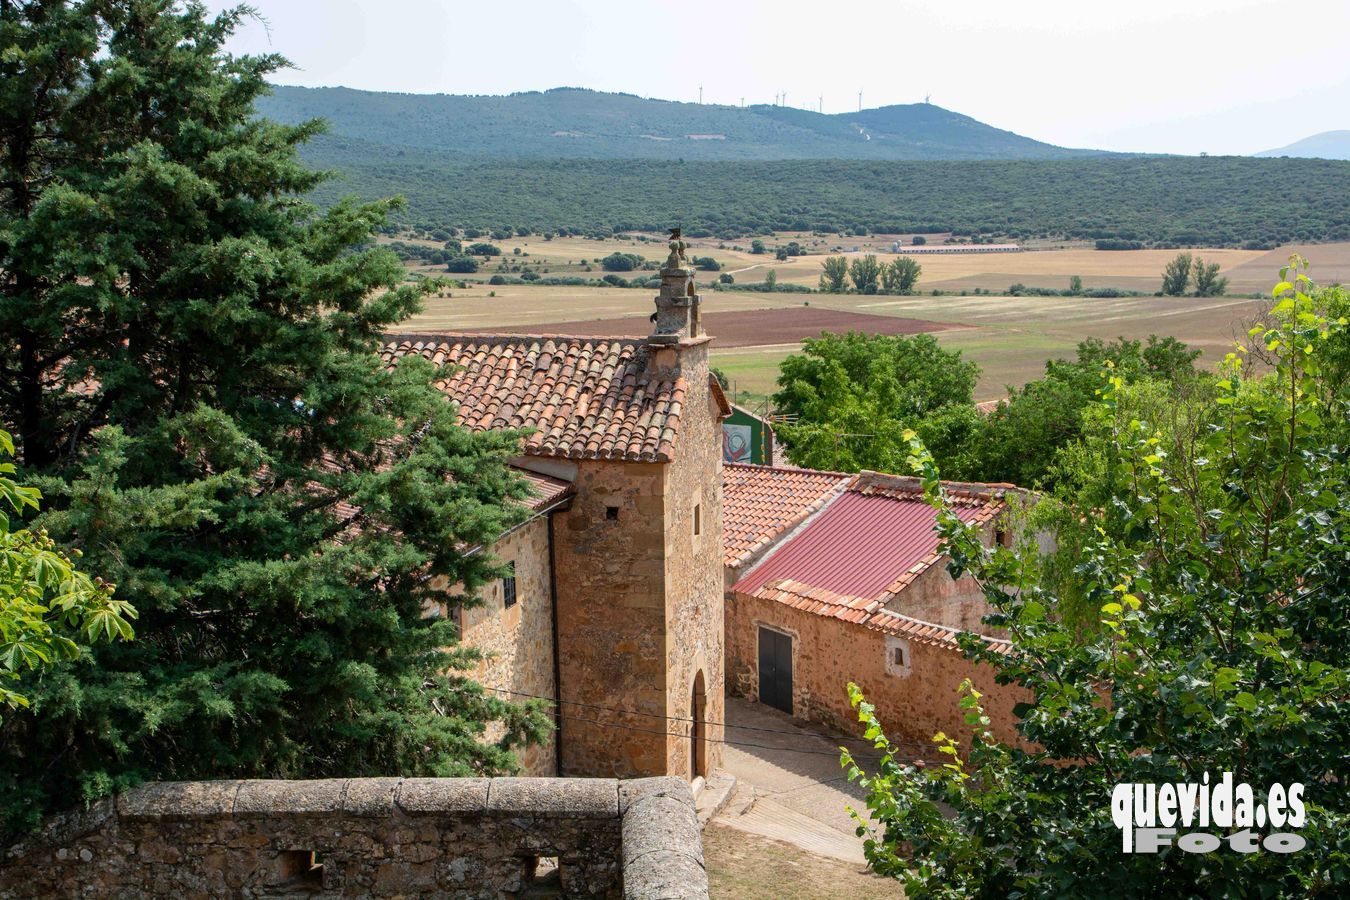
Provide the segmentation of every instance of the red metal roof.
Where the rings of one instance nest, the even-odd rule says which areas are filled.
[[[830,503],[816,518],[742,578],[732,589],[751,595],[770,582],[788,580],[848,597],[877,599],[916,563],[932,555],[940,542],[934,530],[937,512],[915,493],[911,499],[893,494],[865,494],[850,490]],[[973,521],[986,514],[984,505],[956,505],[953,510],[964,521]]]

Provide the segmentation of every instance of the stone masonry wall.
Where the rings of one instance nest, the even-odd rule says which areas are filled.
[[[992,668],[967,660],[959,650],[903,639],[909,666],[900,670],[888,665],[888,649],[900,640],[865,627],[795,609],[781,603],[736,594],[727,598],[727,657],[728,689],[734,694],[758,701],[758,638],[761,625],[792,636],[794,717],[815,721],[850,734],[858,734],[860,726],[847,698],[846,684],[853,680],[873,704],[888,736],[894,741],[913,742],[930,748],[932,736],[939,731],[963,738],[962,743],[969,746],[968,731],[957,705],[959,684],[969,677],[980,692],[995,735],[1008,742],[1017,739],[1013,706],[1030,698],[1024,689],[996,685]]]
[[[556,514],[554,526],[561,680],[563,776],[635,776],[667,773],[666,747],[661,734],[666,708],[664,517],[664,464],[579,459],[575,479],[576,495],[569,510]]]
[[[83,812],[53,819],[31,840],[9,849],[0,862],[0,898],[47,896],[181,897],[185,898],[307,896],[420,897],[586,896],[640,898],[706,898],[708,894],[698,825],[689,786],[679,779],[422,779],[378,778],[306,781],[233,781],[148,784]]]
[[[708,346],[707,342],[661,353],[678,353],[678,364],[687,386],[681,433],[675,460],[665,467],[666,675],[666,730],[674,734],[666,738],[666,774],[687,776],[706,775],[721,765],[724,712],[724,626],[722,551],[723,544],[720,411],[709,386]],[[703,675],[705,703],[700,720],[717,724],[704,726],[703,765],[694,772],[691,736],[695,714],[692,694],[698,673]]]
[[[549,576],[548,518],[540,517],[509,534],[490,548],[493,555],[503,562],[515,562],[518,601],[511,608],[505,608],[503,582],[499,580],[484,587],[481,592],[482,604],[460,612],[462,643],[486,652],[473,678],[485,686],[546,698],[556,697],[552,634],[553,615]],[[556,775],[553,737],[546,743],[517,751],[523,773],[530,775]],[[500,698],[517,703],[527,702],[527,697],[502,692]],[[485,735],[487,740],[497,740],[501,735],[499,724]]]

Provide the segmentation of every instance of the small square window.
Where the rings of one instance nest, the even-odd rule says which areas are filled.
[[[1011,547],[1011,534],[1006,528],[998,527],[995,532],[995,545],[999,547]]]
[[[693,511],[693,533],[696,537],[701,534],[701,504],[695,504]]]
[[[288,887],[306,890],[322,890],[324,869],[318,853],[308,850],[288,850],[281,853],[278,858],[282,883]]]
[[[503,594],[504,608],[510,608],[517,604],[517,582],[515,564],[513,561],[507,563],[508,573],[503,579]]]
[[[617,521],[619,517],[619,507],[615,506],[606,506],[606,519],[612,521]]]
[[[905,647],[896,645],[892,649],[892,662],[895,667],[900,668],[904,668],[907,664],[905,656]]]

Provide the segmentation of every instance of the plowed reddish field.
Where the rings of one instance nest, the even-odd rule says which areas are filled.
[[[951,330],[965,326],[908,318],[808,307],[785,308],[708,313],[703,316],[704,331],[716,338],[716,348],[724,348],[796,343],[807,337],[818,337],[822,331],[839,332],[857,331],[876,334],[897,335]],[[539,324],[493,330],[510,333],[557,334],[584,336],[647,335],[651,330],[651,321],[644,317],[621,317],[614,318]]]

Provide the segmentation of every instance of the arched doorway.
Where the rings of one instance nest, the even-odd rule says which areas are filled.
[[[706,746],[707,742],[706,727],[706,693],[704,676],[701,670],[696,675],[693,685],[691,708],[692,712],[690,757],[691,761],[691,780],[699,776],[708,777]]]

